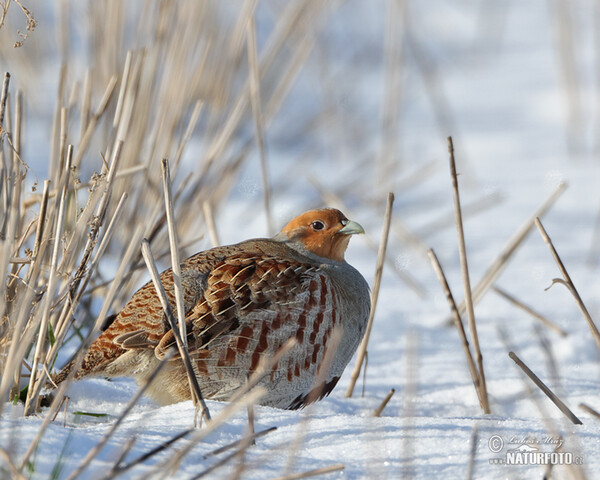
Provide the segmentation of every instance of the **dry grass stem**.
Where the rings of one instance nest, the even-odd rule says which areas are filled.
[[[553,257],[555,260],[563,277],[565,284],[573,296],[590,329],[597,346],[600,350],[600,333],[594,322],[569,275],[549,236],[543,226],[539,218],[535,218],[535,223],[544,241],[549,247]]]
[[[583,424],[573,413],[539,378],[513,351],[509,352],[509,356],[521,369],[535,384],[559,409],[573,424]]]
[[[375,410],[372,415],[374,417],[380,417],[383,411],[387,405],[394,394],[396,390],[392,388],[384,398],[380,404]]]
[[[355,385],[360,373],[366,353],[375,314],[385,258],[390,228],[394,198],[393,193],[388,193],[383,225],[382,234],[378,254],[373,285],[371,295],[371,308],[366,330],[358,350],[357,357],[351,376],[350,382],[345,394],[347,398],[352,397]]]
[[[466,250],[463,226],[459,192],[452,137],[448,137],[448,145],[453,195],[454,202],[459,253],[460,259],[467,316],[470,333],[473,346],[475,360],[477,365],[481,406],[485,413],[490,413],[483,363],[475,319]]]
[[[169,325],[173,332],[176,342],[180,357],[184,364],[193,399],[196,406],[200,405],[202,417],[209,421],[211,418],[210,413],[202,395],[196,374],[187,349],[179,333],[178,327],[165,291],[162,285],[160,278],[148,241],[144,239],[142,242],[142,254],[152,278],[155,289],[163,307]]]
[[[568,333],[557,325],[538,312],[533,309],[529,306],[519,300],[515,297],[499,287],[495,286],[494,285],[493,290],[500,296],[538,320],[547,327],[554,331],[563,337],[567,337]]]

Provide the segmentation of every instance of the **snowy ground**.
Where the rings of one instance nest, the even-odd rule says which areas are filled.
[[[300,413],[257,407],[256,430],[278,427],[247,451],[245,478],[268,478],[343,463],[346,469],[324,478],[466,478],[474,428],[478,428],[473,478],[542,478],[542,465],[496,465],[493,461],[506,458],[507,451],[527,444],[549,453],[558,433],[548,433],[548,420],[557,427],[574,462],[581,462],[587,478],[596,478],[600,469],[598,421],[577,406],[583,402],[599,410],[600,355],[586,324],[567,290],[559,284],[545,291],[559,272],[546,246],[535,228],[496,283],[551,319],[569,333],[564,338],[542,327],[557,362],[558,377],[554,378],[540,341],[537,322],[490,291],[475,310],[493,414],[485,416],[478,405],[456,329],[447,326],[448,306],[427,259],[391,236],[389,252],[399,268],[417,277],[428,297],[422,299],[406,286],[389,267],[385,271],[371,340],[364,397],[360,380],[353,399],[345,399],[349,370],[330,397]],[[456,297],[462,298],[445,137],[454,134],[464,204],[479,203],[497,194],[503,199],[496,206],[466,218],[465,229],[472,280],[475,284],[516,229],[550,194],[562,180],[570,185],[543,221],[593,318],[600,312],[598,268],[588,262],[600,197],[597,130],[600,116],[595,57],[600,53],[593,42],[595,12],[587,2],[572,3],[575,63],[579,87],[570,146],[568,139],[568,94],[557,46],[556,2],[478,2],[456,1],[408,2],[410,32],[429,56],[431,73],[451,115],[439,120],[439,112],[427,92],[423,75],[409,50],[403,80],[400,151],[406,175],[431,161],[436,169],[426,180],[396,193],[395,214],[437,252]],[[359,122],[363,137],[346,139],[347,148],[325,144],[314,151],[324,159],[311,164],[310,171],[330,187],[345,185],[341,167],[376,157],[384,68],[381,54],[386,8],[383,2],[348,1],[332,16],[321,43],[324,50],[348,46],[327,69],[334,86],[331,99],[329,86],[318,83],[314,68],[305,71],[280,116],[302,115],[303,98],[310,98],[305,109],[316,108],[320,98],[328,99],[339,109],[331,130],[342,138]],[[137,389],[131,381],[93,379],[71,385],[69,410],[109,414],[101,418],[59,414],[34,456],[34,478],[47,478],[61,456],[61,479],[74,469],[112,424]],[[160,408],[143,399],[81,478],[98,478],[106,474],[130,436],[137,438],[127,460],[142,454],[191,426],[194,411],[191,402]],[[260,202],[259,179],[249,171],[219,217],[221,240],[228,243],[266,234],[262,217],[248,222],[244,205]],[[182,462],[176,478],[192,478],[221,457],[203,458],[207,452],[240,438],[246,426],[245,411],[201,442]],[[507,335],[507,343],[563,400],[584,423],[573,426],[548,399],[535,392],[540,409],[527,394],[529,385],[511,359],[499,332]],[[21,417],[22,406],[7,407],[1,420],[0,445],[7,450],[25,451],[43,419]],[[280,191],[275,197],[277,225],[315,201],[315,194],[303,177],[288,195]],[[362,238],[353,238],[346,258],[372,283],[375,255]],[[294,133],[279,131],[275,121],[269,141],[271,163],[299,161],[285,139]],[[354,200],[354,217],[378,240],[381,217]],[[130,479],[148,476],[165,457],[165,452],[128,473]],[[397,391],[379,419],[370,416],[391,387]],[[213,472],[214,478],[228,478],[236,462]],[[558,465],[552,478],[568,478],[571,473]],[[440,218],[448,222],[433,233],[427,227]],[[214,417],[225,406],[208,402]]]

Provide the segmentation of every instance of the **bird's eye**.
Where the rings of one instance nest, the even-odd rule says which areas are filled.
[[[316,231],[323,230],[325,227],[324,223],[320,221],[313,221],[311,225],[313,229],[314,230]]]

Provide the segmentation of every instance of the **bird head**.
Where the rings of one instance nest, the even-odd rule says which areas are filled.
[[[310,252],[322,257],[337,261],[344,261],[344,255],[351,235],[364,233],[364,229],[356,222],[347,219],[341,211],[331,208],[307,211],[290,221],[275,238],[300,243]]]

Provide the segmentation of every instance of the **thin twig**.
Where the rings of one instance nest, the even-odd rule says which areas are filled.
[[[559,409],[564,414],[575,424],[583,424],[573,413],[539,378],[513,351],[509,352],[509,356],[521,369]]]
[[[356,382],[359,376],[366,353],[375,314],[383,270],[392,216],[392,212],[394,199],[394,196],[392,192],[388,193],[382,233],[375,271],[375,276],[371,296],[371,308],[368,320],[366,331],[360,345],[354,368],[352,372],[350,382],[345,395],[347,398],[352,396]]]

